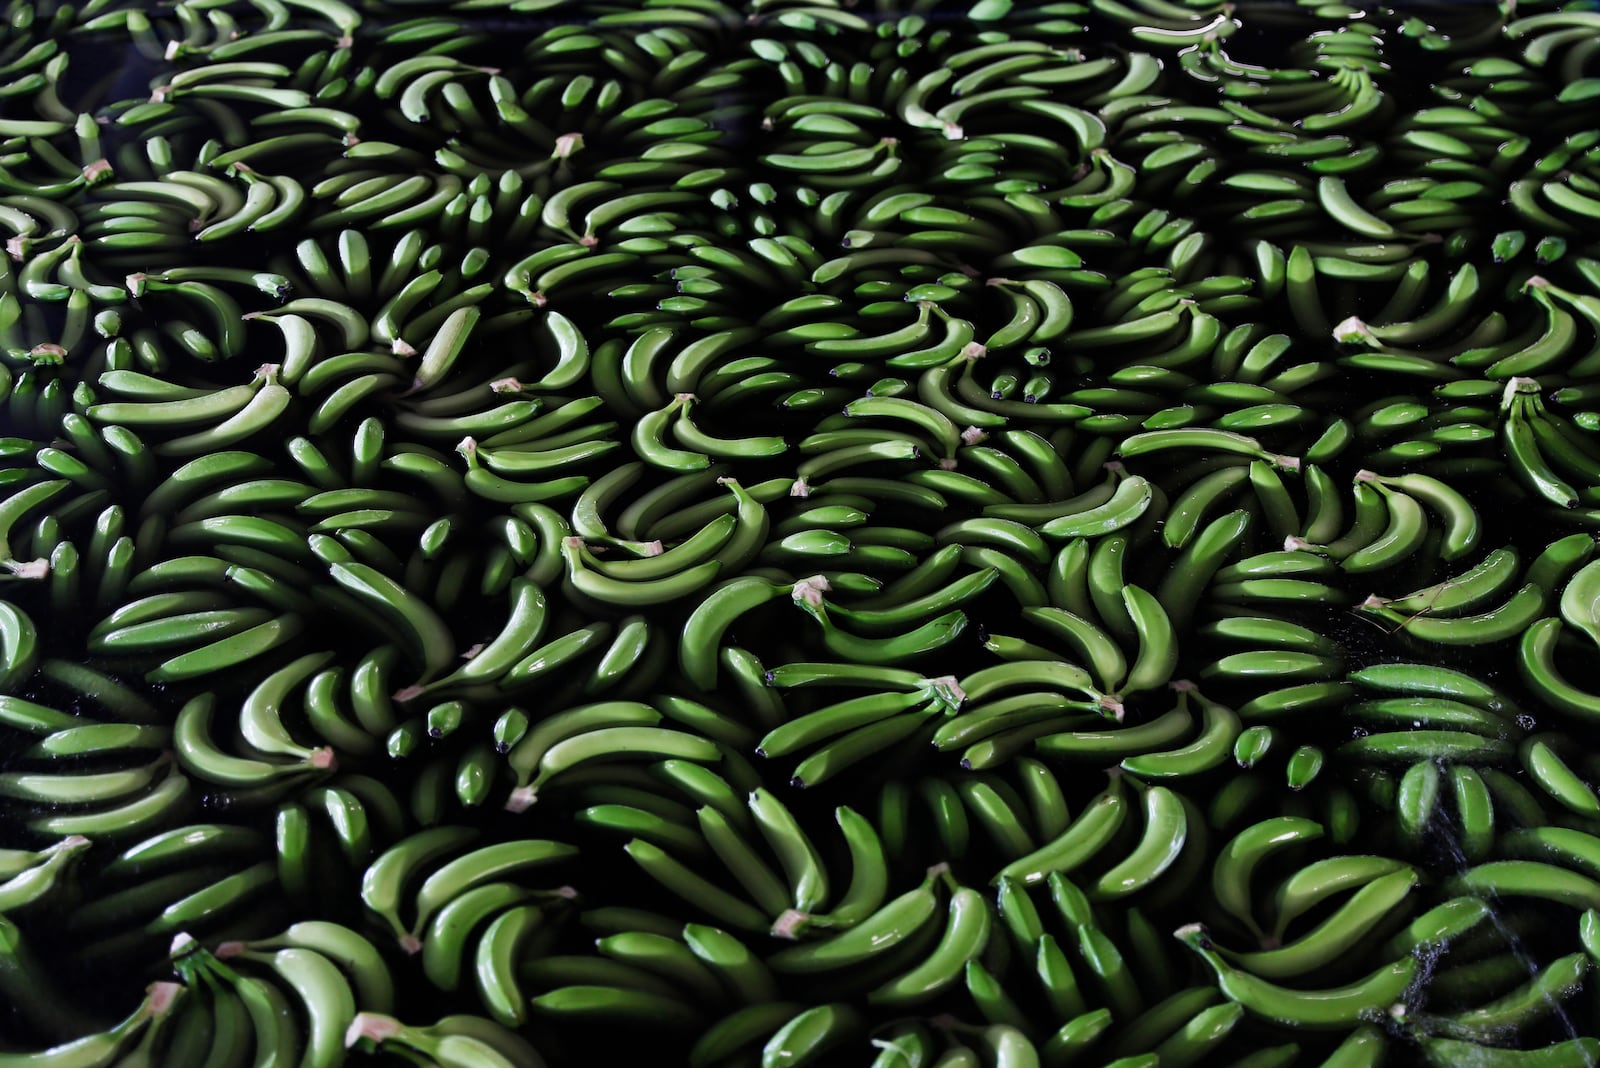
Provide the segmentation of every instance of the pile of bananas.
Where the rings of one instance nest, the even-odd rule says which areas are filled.
[[[9,0],[0,39],[0,1068],[615,1065],[931,1068],[1600,1064],[1600,12],[1583,0],[1465,2],[1410,11],[1354,0],[1059,0],[173,0]]]

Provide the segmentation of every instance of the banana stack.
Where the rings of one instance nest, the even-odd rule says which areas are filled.
[[[1579,0],[1400,8],[1311,0],[1253,7],[1214,0],[742,0],[441,2],[13,0],[0,30],[0,987],[0,1068],[399,1063],[464,1068],[657,1062],[703,1068],[1600,1064],[1600,15]]]

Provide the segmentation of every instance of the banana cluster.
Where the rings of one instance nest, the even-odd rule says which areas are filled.
[[[637,1062],[780,1066],[1571,1064],[1600,1060],[1600,979],[1600,386],[1599,15],[1561,0],[1400,11],[1337,2],[1243,7],[1207,0],[658,3],[183,0],[166,6],[17,0],[0,31],[0,985],[0,1066],[431,1064],[452,1068]]]

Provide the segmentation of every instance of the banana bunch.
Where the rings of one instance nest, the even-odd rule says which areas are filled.
[[[1221,910],[1216,922],[1248,933],[1262,949],[1231,950],[1202,924],[1187,925],[1175,934],[1214,969],[1221,992],[1250,1014],[1292,1028],[1353,1028],[1346,1045],[1383,1048],[1381,1035],[1356,1027],[1367,1014],[1380,1011],[1404,1020],[1411,1005],[1429,989],[1427,972],[1417,984],[1419,965],[1413,954],[1430,945],[1442,945],[1484,920],[1484,910],[1469,898],[1452,899],[1417,918],[1412,924],[1389,937],[1405,921],[1410,894],[1420,882],[1418,872],[1409,865],[1377,855],[1333,855],[1309,862],[1280,881],[1269,904],[1254,896],[1257,869],[1273,866],[1272,855],[1288,849],[1298,850],[1324,836],[1324,828],[1318,821],[1286,816],[1259,821],[1239,832],[1220,853],[1213,869],[1214,900]],[[1301,918],[1329,900],[1340,904],[1319,923],[1309,924]],[[1330,986],[1328,980],[1351,975],[1347,985]],[[1373,959],[1397,958],[1368,972]]]
[[[919,885],[885,901],[882,886],[876,896],[883,903],[867,907],[846,930],[777,951],[768,958],[767,965],[777,976],[815,977],[797,981],[828,983],[832,990],[864,990],[867,1003],[902,1008],[925,1002],[960,984],[968,964],[981,958],[993,941],[994,907],[981,891],[959,884],[942,864],[930,870]]]
[[[444,262],[445,249],[437,243],[429,244],[421,230],[409,229],[386,246],[369,240],[359,229],[341,229],[331,240],[309,237],[296,244],[292,261],[287,255],[277,262],[289,288],[319,294],[316,300],[284,309],[267,319],[280,325],[294,320],[283,316],[296,310],[339,330],[343,349],[359,349],[365,339],[388,346],[396,356],[413,357],[436,332],[455,338],[460,330],[444,331],[444,322],[462,309],[476,306],[490,295],[485,276],[494,269],[493,254],[486,248],[474,244],[455,265]],[[356,369],[329,367],[320,373],[338,379]],[[323,356],[354,355],[323,349]],[[432,298],[433,306],[423,311],[422,304]],[[306,371],[312,366],[309,352],[305,358]],[[299,333],[285,337],[292,346]]]
[[[44,1049],[5,1054],[17,1065],[64,1065],[72,1067],[112,1063],[117,1059],[150,1058],[166,1043],[168,1028],[174,1028],[177,1017],[194,1012],[187,985],[169,981],[158,981],[149,984],[137,1005],[117,1022],[100,1031],[80,1032],[74,1037]],[[200,1052],[205,1047],[202,1042],[198,1047],[191,1044],[190,1048]]]
[[[768,761],[807,751],[790,774],[791,785],[815,786],[883,750],[908,751],[919,742],[939,744],[935,714],[952,715],[962,703],[963,693],[953,678],[927,679],[908,669],[886,668],[864,669],[857,664],[797,663],[784,664],[766,671],[767,684],[782,689],[831,685],[869,691],[856,696],[821,704],[804,712],[787,707],[801,702],[786,699],[787,719],[768,730],[756,743],[755,752]]]
[[[246,948],[243,943],[224,943],[212,953],[184,932],[172,939],[172,964],[187,995],[158,1035],[150,1034],[145,1055],[151,1058],[211,1057],[224,1064],[250,1064],[257,1058],[292,1058],[323,1066],[344,1063],[344,1031],[356,1013],[357,990],[363,996],[388,979],[383,963],[360,934],[335,924],[315,922],[296,925],[282,936],[281,948]]]
[[[1376,764],[1407,764],[1414,760],[1493,765],[1512,755],[1513,746],[1507,739],[1525,729],[1515,719],[1522,711],[1513,701],[1491,685],[1465,672],[1402,662],[1370,665],[1349,673],[1347,678],[1360,691],[1374,696],[1350,708],[1352,714],[1363,721],[1384,727],[1387,717],[1388,728],[1365,734],[1341,745],[1339,752],[1346,757]]]
[[[1010,863],[1037,852],[1040,843],[1058,837],[1071,823],[1066,790],[1056,773],[1040,760],[1023,757],[1016,760],[1014,776],[993,772],[925,777],[916,781],[887,783],[877,797],[874,820],[888,858],[897,865],[917,867],[939,858],[974,865],[997,859]]]
[[[443,1017],[429,1026],[405,1025],[396,1018],[383,1013],[363,1010],[355,1015],[344,1037],[346,1046],[369,1052],[381,1051],[402,1056],[415,1063],[433,1065],[439,1068],[464,1068],[481,1065],[509,1068],[524,1066],[539,1068],[545,1063],[536,1048],[515,1032],[482,1017],[461,1014]]]
[[[75,112],[60,99],[61,82],[66,75],[68,55],[46,56],[38,45],[22,52],[22,60],[7,63],[9,75],[28,70],[30,56],[43,61],[39,69],[8,81],[8,98],[20,93],[29,97],[16,116],[8,116],[0,130],[17,151],[8,152],[5,164],[0,167],[0,188],[7,193],[58,199],[107,181],[114,171],[102,153],[101,137],[93,115]],[[13,50],[24,42],[15,40]],[[33,116],[27,116],[30,104]]]
[[[255,800],[281,795],[299,775],[323,776],[336,768],[336,757],[330,748],[307,749],[292,738],[267,708],[254,721],[249,735],[241,728],[241,743],[235,746],[216,736],[213,729],[214,701],[209,693],[190,700],[180,711],[173,727],[173,742],[179,764],[187,774],[228,794],[238,793]]]
[[[530,891],[515,882],[495,877],[512,871],[506,856],[498,861],[486,854],[474,861],[479,870],[471,879],[451,887],[449,897],[428,922],[417,950],[425,979],[442,993],[473,988],[481,1012],[511,1029],[528,1020],[529,997],[523,988],[525,962],[547,959],[573,893],[568,887],[555,891]]]
[[[998,923],[990,953],[966,964],[966,994],[991,1031],[1004,1028],[1038,1048],[1038,1056],[1060,1062],[1087,1055],[1108,1063],[1158,1054],[1180,1063],[1198,1063],[1225,1042],[1244,1014],[1208,986],[1181,986],[1175,954],[1137,905],[1114,921],[1103,907],[1097,908],[1082,889],[1058,871],[1047,877],[1049,903],[1039,904],[1022,884],[1006,875],[998,878],[994,909]],[[1014,961],[1010,969],[1032,972],[1030,978],[1002,985],[995,980],[1008,956]]]
[[[1517,554],[1508,547],[1490,553],[1478,564],[1442,581],[1396,599],[1370,598],[1358,609],[1376,620],[1391,624],[1393,630],[1417,641],[1450,644],[1483,644],[1510,639],[1523,633],[1544,611],[1548,594],[1533,580],[1517,586]]]
[[[517,781],[505,806],[512,812],[521,812],[537,801],[539,790],[551,779],[575,773],[581,779],[587,769],[618,759],[630,761],[664,759],[716,764],[725,758],[725,747],[697,732],[658,726],[663,717],[655,708],[638,701],[619,699],[578,705],[547,716],[526,731],[507,749],[506,760]]]
[[[1520,483],[1539,498],[1562,509],[1573,509],[1584,502],[1583,493],[1591,493],[1594,471],[1591,461],[1592,445],[1574,424],[1549,410],[1542,399],[1538,379],[1515,377],[1506,382],[1500,406],[1500,435],[1507,466]]]
[[[186,248],[192,238],[216,225],[215,237],[238,232],[262,214],[264,192],[251,196],[234,174],[215,174],[206,170],[177,168],[169,158],[159,176],[110,180],[95,187],[91,204],[86,207],[83,236],[94,259],[109,268],[143,260],[156,253]],[[156,105],[151,107],[177,109],[178,105]],[[276,188],[269,183],[260,182],[268,191]]]
[[[1543,959],[1531,980],[1526,968],[1513,975],[1507,965],[1508,941],[1503,933],[1467,919],[1475,912],[1484,912],[1481,902],[1471,896],[1453,899],[1434,910],[1442,921],[1446,909],[1460,914],[1448,926],[1460,934],[1446,947],[1425,988],[1426,1005],[1402,1016],[1407,1037],[1417,1041],[1432,1064],[1444,1054],[1469,1052],[1503,1042],[1513,1034],[1548,1057],[1580,1058],[1589,1054],[1586,1038],[1522,1038],[1539,1032],[1547,1019],[1554,1018],[1558,1025],[1568,1017],[1570,1000],[1581,992],[1593,964],[1585,952]],[[1558,1035],[1571,1034],[1568,1028],[1556,1031]]]
[[[1538,236],[1537,244],[1542,245],[1541,262],[1555,262],[1563,257],[1571,241],[1579,239],[1600,202],[1595,196],[1593,139],[1584,131],[1575,131],[1542,155],[1526,164],[1526,170],[1508,184],[1508,200],[1521,225]],[[1580,78],[1571,90],[1580,100],[1584,86]]]
[[[9,849],[4,852],[0,874],[4,874],[4,882],[0,882],[0,910],[8,916],[24,913],[31,908],[52,909],[70,899],[73,869],[91,843],[84,835],[69,835],[40,850]]]
[[[1529,626],[1520,638],[1518,663],[1523,681],[1544,704],[1565,716],[1581,722],[1594,706],[1585,686],[1570,679],[1556,661],[1557,648],[1565,643],[1570,655],[1596,640],[1593,594],[1597,570],[1589,560],[1594,551],[1593,539],[1585,533],[1552,543],[1538,561],[1547,565],[1540,575],[1550,598],[1555,600],[1558,615],[1541,618]]]
[[[422,953],[426,975],[445,989],[455,989],[467,954],[472,951],[474,928],[497,912],[525,901],[560,901],[572,896],[572,890],[527,891],[511,880],[574,855],[577,848],[548,840],[524,839],[489,845],[477,845],[479,834],[468,827],[443,825],[414,832],[378,854],[366,867],[360,878],[360,899],[366,910],[366,923],[385,930],[408,955]]]
[[[527,728],[527,713],[512,705],[486,729],[481,706],[462,699],[438,701],[422,712],[406,717],[396,715],[390,721],[393,725],[378,740],[390,761],[406,762],[412,775],[400,788],[410,819],[428,827],[464,817],[471,810],[485,805],[507,781],[507,768],[497,755]]]
[[[107,594],[132,594],[131,611],[114,610],[94,624],[86,641],[98,655],[113,659],[118,665],[146,673],[152,681],[200,678],[268,655],[298,640],[313,600],[304,595],[286,600],[271,582],[285,569],[272,567],[277,558],[270,550],[253,547],[294,538],[292,532],[279,523],[233,514],[225,514],[174,528],[179,535],[205,539],[222,556],[196,555],[149,578],[132,579],[128,575],[133,558],[124,563],[118,576],[107,567],[99,582]],[[180,588],[151,594],[164,580]],[[225,558],[242,549],[244,558],[239,565]],[[122,539],[117,538],[105,552],[113,553]],[[302,555],[304,545],[292,542]],[[298,569],[286,562],[290,573]]]
[[[80,221],[76,213],[53,200],[30,194],[11,193],[0,197],[5,209],[0,214],[0,225],[8,235],[6,242],[7,260],[12,263],[19,263],[25,260],[36,242],[50,242],[73,235],[79,229]],[[8,262],[5,290],[9,300],[15,300],[16,279]]]
[[[158,713],[140,697],[91,669],[46,659],[39,666],[39,678],[65,685],[107,683],[108,718],[98,720],[84,718],[8,694],[3,722],[12,736],[22,742],[23,758],[0,779],[0,796],[31,833],[62,842],[83,838],[119,840],[181,816],[194,801],[190,783],[167,746],[175,741],[165,727],[158,726]],[[39,868],[17,886],[17,906],[50,894],[69,863],[71,848],[63,859]],[[113,705],[118,691],[130,700],[122,708]]]
[[[6,392],[0,400],[13,427],[22,434],[34,439],[47,438],[69,412],[74,414],[72,393],[62,372],[65,362],[65,351],[55,351],[60,347],[47,344],[44,350],[36,353],[31,348],[27,354],[27,368],[16,374],[7,370],[5,374]],[[20,450],[14,444],[7,467],[19,466]],[[29,480],[31,473],[10,475],[15,483]],[[47,461],[57,459],[58,450],[47,453]],[[79,467],[69,464],[68,468],[80,474]],[[30,451],[26,459],[31,460],[38,454]],[[84,475],[91,483],[93,477]]]
[[[159,380],[139,382],[145,396],[157,395],[163,399],[118,401],[89,405],[84,414],[93,422],[149,429],[166,427],[173,431],[189,430],[161,441],[153,450],[159,456],[188,457],[225,449],[269,430],[288,412],[294,399],[290,390],[280,379],[282,364],[270,363],[260,365],[245,384],[209,391],[198,391]]]
[[[1188,892],[1207,851],[1207,831],[1203,816],[1194,804],[1164,785],[1148,785],[1131,774],[1132,790],[1123,784],[1119,775],[1113,775],[1112,783],[1098,795],[1058,834],[1003,866],[995,879],[1012,879],[1027,887],[1076,872],[1090,901],[1109,902],[1140,893],[1146,903],[1161,903]],[[1141,810],[1143,823],[1127,823],[1130,807]]]
[[[1403,278],[1390,303],[1377,311],[1389,321],[1370,324],[1355,316],[1330,329],[1335,341],[1362,349],[1342,358],[1343,366],[1449,382],[1462,376],[1459,366],[1473,366],[1487,351],[1491,362],[1518,353],[1528,338],[1521,336],[1503,350],[1492,347],[1505,340],[1509,329],[1505,316],[1486,315],[1474,322],[1473,299],[1483,286],[1482,276],[1470,261],[1455,269],[1441,291],[1424,276],[1411,285]],[[1323,304],[1312,284],[1304,293],[1307,320],[1322,313]]]
[[[86,259],[84,237],[71,231],[75,226],[54,228],[49,236],[34,238],[17,236],[10,245],[13,256],[18,262],[12,293],[8,294],[7,322],[8,334],[18,333],[19,318],[30,327],[38,327],[37,317],[44,309],[37,306],[64,303],[67,315],[61,348],[69,350],[79,347],[71,342],[91,329],[102,338],[114,333],[112,319],[97,315],[111,306],[126,304],[128,295],[95,266],[92,258]],[[31,362],[47,362],[47,350],[29,355]],[[8,359],[22,363],[23,357],[8,351]],[[39,330],[29,330],[30,336],[38,337]]]
[[[542,642],[546,613],[544,595],[537,587],[513,580],[514,605],[503,629],[491,641],[469,649],[469,663],[449,675],[423,687],[421,692],[459,693],[470,702],[503,694],[515,694],[551,684],[550,674],[569,670],[573,675],[557,690],[546,694],[556,703],[605,695],[627,700],[648,695],[670,656],[668,642],[651,623],[638,615],[622,619],[619,626],[597,621]],[[515,739],[506,738],[503,743],[509,746]]]
[[[466,232],[472,198],[465,196],[465,183],[455,174],[428,169],[405,177],[396,164],[416,168],[420,162],[406,157],[407,150],[390,142],[366,141],[358,159],[380,161],[388,157],[389,167],[373,167],[345,172],[306,191],[311,205],[331,205],[319,214],[318,230],[341,230],[352,226],[372,230],[407,230],[421,222],[438,219],[448,221],[453,231]]]
[[[720,928],[694,923],[677,926],[665,917],[630,909],[596,910],[584,914],[585,927],[594,934],[595,955],[549,955],[525,964],[521,971],[531,985],[544,989],[529,1002],[532,1013],[547,1020],[585,1020],[621,1022],[659,1034],[703,1027],[689,1055],[695,1063],[721,1063],[758,1044],[782,1044],[779,1037],[803,1008],[781,996],[776,975],[740,939]],[[828,1045],[817,1035],[806,1035],[804,1043],[795,1038],[796,1047]],[[650,930],[628,929],[628,919],[649,922]]]
[[[1408,954],[1380,966],[1350,983],[1338,986],[1320,986],[1310,989],[1280,984],[1226,959],[1204,926],[1196,923],[1179,929],[1176,936],[1212,968],[1220,991],[1248,1014],[1286,1028],[1353,1028],[1370,1013],[1405,1013],[1404,999],[1418,970],[1418,961]]]
[[[581,822],[630,837],[623,850],[652,879],[729,930],[794,939],[819,931],[852,928],[882,906],[890,879],[889,862],[874,824],[843,805],[834,814],[849,853],[849,883],[836,895],[818,844],[807,834],[784,801],[760,787],[741,798],[722,778],[674,760],[661,764],[651,773],[673,786],[681,798],[670,803],[679,808],[692,801],[690,820],[678,825],[663,817],[661,802],[645,802],[646,793],[632,795],[651,808],[614,804],[591,806],[580,815]],[[722,867],[715,882],[705,869],[697,870],[681,859],[716,858]],[[589,790],[588,798],[605,796]]]
[[[282,918],[281,903],[274,900],[280,879],[267,842],[259,832],[236,825],[187,823],[149,835],[113,856],[86,887],[93,902],[75,910],[64,923],[77,941],[74,958],[97,967],[147,967],[163,959],[175,935],[192,930],[214,939],[262,937]]]
[[[1432,413],[1430,405],[1420,397],[1399,395],[1376,402],[1362,411],[1360,422],[1352,422],[1349,434],[1341,427],[1337,433],[1341,441],[1327,441],[1328,451],[1341,453],[1353,444],[1367,450],[1360,455],[1364,467],[1378,471],[1401,463],[1421,473],[1451,476],[1468,473],[1482,461],[1473,455],[1477,448],[1495,439],[1493,410],[1474,403],[1454,404],[1446,410]],[[1448,401],[1473,399],[1453,392],[1447,396],[1448,387],[1440,387],[1438,395]],[[1473,390],[1481,390],[1483,386],[1474,381]]]

